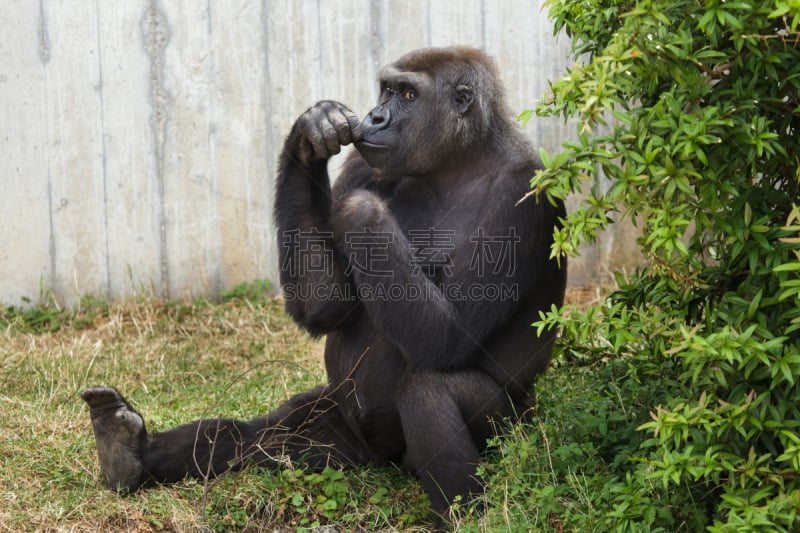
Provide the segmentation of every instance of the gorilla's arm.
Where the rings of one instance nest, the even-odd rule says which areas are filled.
[[[360,139],[360,124],[356,116],[345,107],[335,102],[324,101],[315,105],[299,117],[286,141],[280,157],[274,210],[277,229],[280,265],[280,280],[283,287],[287,311],[300,325],[315,335],[323,334],[356,318],[358,305],[351,282],[344,273],[341,261],[334,245],[329,221],[331,210],[331,189],[327,168],[327,158],[339,152],[341,145]]]
[[[534,232],[530,215],[524,206],[508,209],[486,209],[478,219],[466,209],[463,227],[482,228],[486,235],[507,235],[511,227],[518,237],[516,255],[508,257],[514,264],[503,265],[502,272],[492,273],[493,264],[479,279],[473,260],[474,247],[463,245],[452,251],[452,275],[443,280],[447,286],[443,287],[428,278],[420,268],[414,268],[413,248],[382,200],[372,193],[364,190],[356,190],[349,193],[335,209],[331,219],[336,237],[361,228],[369,228],[376,233],[391,235],[390,244],[371,254],[369,262],[372,271],[392,272],[390,279],[356,270],[350,275],[362,295],[362,303],[371,320],[402,353],[413,370],[450,370],[472,366],[478,358],[487,356],[482,345],[492,333],[514,315],[541,275],[540,270],[551,267],[548,260],[550,234],[539,235]],[[378,294],[387,283],[402,288],[402,298],[371,298],[363,296]],[[508,297],[496,292],[482,295],[468,292],[470,287],[484,289],[491,284],[495,290],[502,284],[514,291]],[[349,258],[356,258],[369,252],[338,239],[337,245]],[[542,228],[551,228],[550,221],[541,220]]]

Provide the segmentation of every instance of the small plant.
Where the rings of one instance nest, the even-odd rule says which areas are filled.
[[[274,292],[272,283],[266,279],[258,279],[248,282],[243,282],[235,286],[228,291],[222,291],[221,294],[222,301],[226,302],[234,299],[248,302],[254,305],[263,305],[274,297]]]
[[[0,309],[0,329],[12,327],[24,332],[33,333],[55,332],[62,328],[66,314],[58,304],[51,290],[45,288],[40,283],[40,292],[39,303],[33,306],[31,298],[21,297],[22,305],[18,306],[7,306]]]
[[[322,527],[334,527],[338,530],[381,530],[385,528],[415,529],[429,521],[429,503],[423,490],[411,477],[402,475],[394,468],[351,469],[346,471],[328,467],[318,472],[309,472],[294,467],[277,470],[253,468],[222,481],[211,488],[205,510],[205,521],[213,529],[222,531],[245,526],[254,530],[262,526],[279,524],[297,531],[310,531]]]

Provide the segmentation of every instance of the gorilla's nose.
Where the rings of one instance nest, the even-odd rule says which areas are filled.
[[[383,105],[373,108],[362,123],[363,127],[368,129],[377,130],[381,129],[387,126],[389,122],[389,110]]]

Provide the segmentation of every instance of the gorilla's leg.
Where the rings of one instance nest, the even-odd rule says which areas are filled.
[[[294,397],[266,416],[244,421],[217,418],[200,420],[179,426],[165,432],[147,434],[142,418],[116,390],[109,388],[88,389],[82,396],[89,404],[104,484],[112,489],[130,491],[143,485],[176,482],[187,476],[198,478],[214,477],[250,464],[276,465],[288,460],[301,462],[309,468],[317,469],[329,464],[363,464],[369,460],[368,450],[359,435],[350,428],[336,404],[321,387]]]
[[[487,439],[492,433],[491,417],[509,416],[514,411],[511,402],[501,387],[488,375],[476,370],[450,373],[428,372],[407,375],[407,380],[400,388],[398,403],[407,448],[404,462],[416,472],[431,500],[433,510],[445,519],[450,505],[458,495],[466,502],[470,496],[483,491],[483,484],[476,474],[476,468]]]

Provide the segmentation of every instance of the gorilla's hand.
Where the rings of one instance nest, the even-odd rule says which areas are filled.
[[[362,136],[362,129],[360,120],[350,109],[338,102],[328,100],[319,102],[302,114],[295,123],[290,139],[293,154],[299,163],[309,165],[316,161],[325,160],[340,152],[341,146],[360,141]]]

